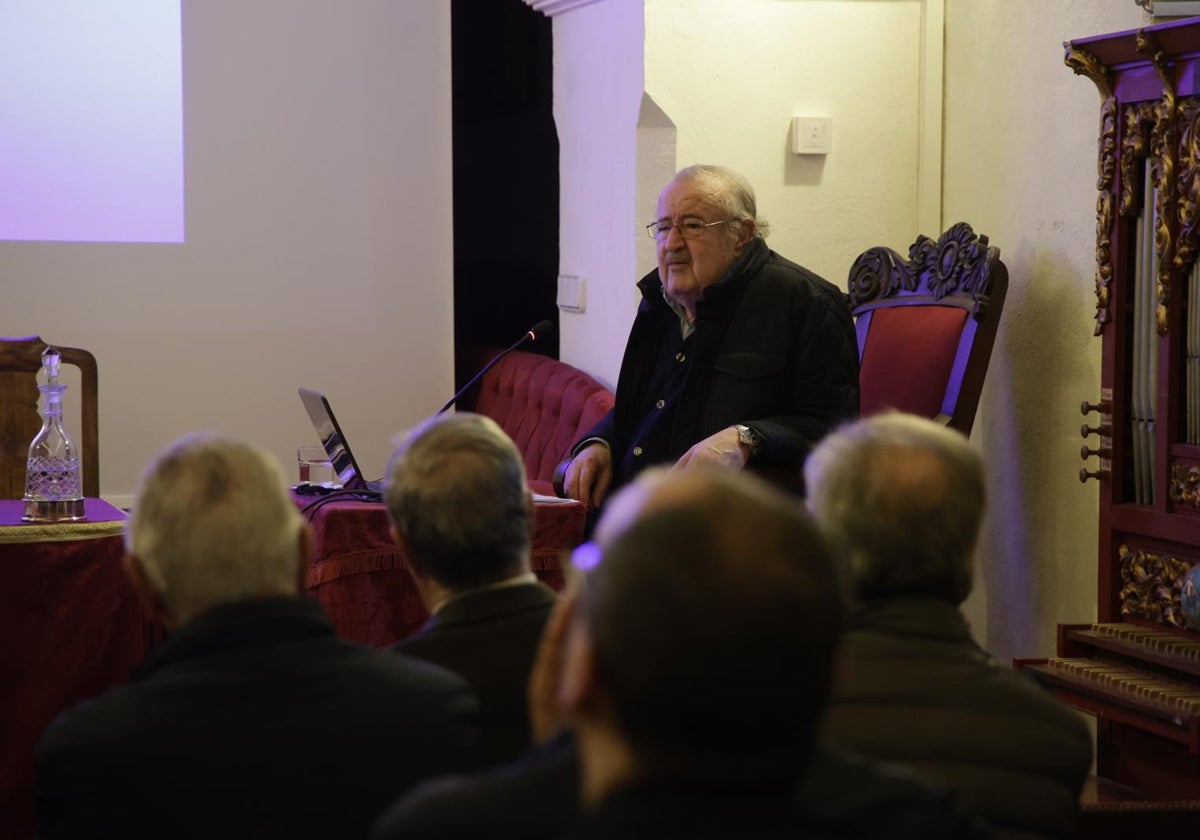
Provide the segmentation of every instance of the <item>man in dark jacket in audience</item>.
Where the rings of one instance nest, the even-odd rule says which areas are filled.
[[[476,702],[463,679],[426,663],[341,640],[317,602],[299,595],[311,549],[311,534],[289,494],[282,472],[270,456],[252,446],[212,436],[194,435],[174,443],[152,462],[143,479],[127,534],[127,569],[150,611],[160,616],[172,634],[149,656],[131,682],[66,713],[44,734],[36,758],[36,813],[40,837],[319,838],[363,836],[380,809],[420,779],[474,766]]]
[[[416,635],[397,644],[395,650],[435,663],[465,677],[480,700],[481,754],[488,767],[513,760],[531,746],[526,688],[543,627],[558,596],[531,572],[532,505],[522,458],[514,444],[494,421],[478,414],[460,413],[432,418],[408,434],[389,462],[385,495],[396,541],[411,560],[413,577],[431,617]]]
[[[983,462],[964,436],[923,418],[894,413],[858,421],[831,434],[812,452],[805,469],[809,505],[844,568],[854,602],[842,646],[839,674],[824,729],[829,740],[871,757],[901,763],[960,792],[964,800],[1000,829],[1022,836],[1072,836],[1078,798],[1091,762],[1090,735],[1081,717],[1025,675],[993,660],[973,639],[959,607],[973,586],[972,555],[985,507]]]

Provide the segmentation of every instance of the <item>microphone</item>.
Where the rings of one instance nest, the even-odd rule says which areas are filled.
[[[513,344],[496,356],[476,374],[438,410],[437,415],[441,415],[451,408],[479,379],[510,353],[525,344],[553,334],[554,326],[549,320],[542,320],[528,330]]]

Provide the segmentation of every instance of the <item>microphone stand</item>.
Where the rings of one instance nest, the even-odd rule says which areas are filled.
[[[526,343],[536,340],[538,332],[544,332],[554,328],[550,321],[543,321],[527,331],[517,341],[497,355],[474,376],[441,407],[436,414],[441,415],[451,408],[459,399],[489,371],[506,356]]]

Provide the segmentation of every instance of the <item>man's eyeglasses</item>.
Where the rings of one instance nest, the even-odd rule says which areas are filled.
[[[733,220],[721,220],[713,222],[704,222],[694,219],[689,219],[676,223],[665,220],[656,221],[645,226],[649,237],[657,241],[668,238],[672,229],[677,227],[682,237],[686,239],[694,239],[703,236],[707,228],[726,223]]]

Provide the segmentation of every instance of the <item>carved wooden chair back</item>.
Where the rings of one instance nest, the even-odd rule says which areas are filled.
[[[0,498],[10,499],[21,498],[25,490],[27,456],[30,444],[43,423],[39,408],[40,393],[37,387],[37,374],[42,364],[41,355],[48,345],[38,336],[0,338]],[[82,405],[82,439],[75,443],[80,446],[83,492],[86,497],[99,497],[98,452],[98,406],[97,367],[94,355],[85,350],[54,345],[60,350],[62,363],[76,366],[81,372],[81,395],[72,400],[68,391],[67,407]]]
[[[989,246],[987,236],[977,236],[966,222],[958,222],[936,241],[921,235],[910,248],[908,260],[886,247],[874,247],[860,255],[852,266],[848,280],[849,298],[856,324],[860,362],[861,415],[865,417],[891,408],[928,417],[970,435],[1007,290],[1007,270],[999,258],[999,249]]]

